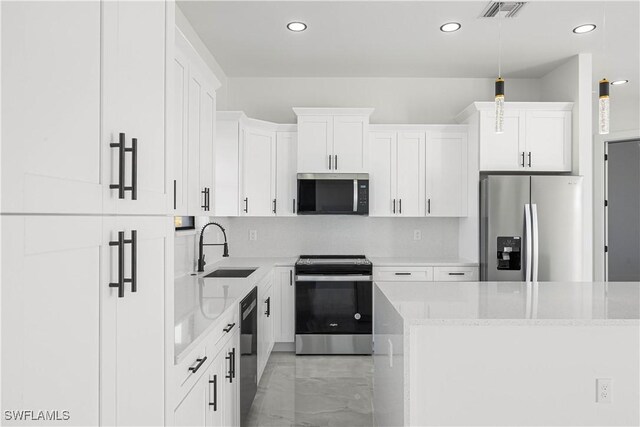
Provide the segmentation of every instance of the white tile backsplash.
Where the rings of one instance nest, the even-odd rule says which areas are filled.
[[[458,254],[458,218],[387,218],[336,216],[300,216],[285,218],[214,218],[226,229],[229,242],[230,257],[278,257],[297,256],[301,254],[364,254],[371,257],[403,257],[456,258]],[[197,235],[177,235],[176,240],[176,277],[194,270],[197,253]],[[206,260],[210,264],[219,259],[222,253],[222,247],[205,247]],[[204,242],[223,242],[222,235],[217,228],[209,227]],[[257,230],[257,240],[249,241],[250,230]],[[420,230],[422,240],[414,240],[414,230]]]

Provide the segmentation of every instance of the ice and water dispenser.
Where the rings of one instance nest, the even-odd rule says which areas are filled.
[[[520,236],[499,236],[497,239],[497,270],[521,270],[521,242],[522,240]]]

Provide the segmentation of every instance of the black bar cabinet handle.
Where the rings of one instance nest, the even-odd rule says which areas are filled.
[[[401,215],[402,211],[402,199],[399,199],[399,212]]]
[[[207,359],[207,356],[202,357],[204,358],[200,358],[196,359],[197,364],[195,367],[191,367],[187,368],[193,373],[196,373],[199,369],[204,363]]]
[[[528,166],[531,167],[532,165],[531,156],[532,158],[531,152],[528,152]]]
[[[393,206],[392,211],[393,209],[393,214],[397,213],[396,212],[396,199],[393,199]]]
[[[412,273],[408,272],[396,272],[395,275],[398,276],[405,276],[412,275]]]
[[[267,304],[267,310],[266,308],[265,315],[268,317],[270,317],[270,297],[269,297],[265,300],[266,306]]]
[[[207,207],[207,211],[210,211],[211,207],[210,206],[210,189],[211,188],[207,187],[206,202]]]
[[[173,180],[173,206],[174,210],[177,209],[177,181],[175,180]]]
[[[232,360],[233,364],[232,373],[232,377],[235,378],[236,376],[236,351],[235,346],[232,350]]]
[[[225,374],[225,378],[229,379],[229,382],[232,383],[235,376],[233,370],[234,372],[234,356],[235,350],[234,348],[232,352],[228,352],[226,357],[224,358],[229,361],[229,369],[226,375]]]
[[[524,167],[525,167],[525,154],[524,150],[521,154],[521,166]]]
[[[247,213],[248,213],[248,197],[244,199],[245,205],[244,212]]]
[[[273,213],[276,214],[277,210],[277,205],[276,207],[277,201],[277,199],[273,199]]]
[[[336,155],[334,155],[334,169],[337,170],[338,170],[338,156]]]
[[[137,230],[131,230],[131,239],[124,242],[131,245],[131,276],[129,279],[125,279],[125,282],[131,283],[131,292],[137,292]]]
[[[333,169],[332,168],[332,155],[330,155],[328,156],[329,160],[329,170]]]
[[[224,332],[227,333],[231,331],[236,324],[237,323],[233,323],[229,324],[226,324],[228,325],[224,328],[223,329]]]
[[[131,199],[133,200],[137,200],[137,142],[137,138],[132,138],[132,146],[130,150],[132,154],[132,167],[131,172],[132,170]]]
[[[295,199],[296,198],[292,199],[292,213],[296,214],[296,206]]]
[[[203,196],[203,203],[201,206],[201,208],[205,211],[207,211],[207,189],[205,186],[202,191],[201,189],[201,193]]]
[[[466,274],[463,272],[449,272],[448,275],[453,276],[462,276]]]
[[[109,241],[109,246],[118,246],[118,282],[114,283],[109,283],[109,287],[114,288],[118,288],[118,297],[120,298],[124,297],[124,284],[125,280],[124,275],[124,245],[125,241],[124,236],[124,232],[120,231],[118,234],[118,241]]]
[[[431,204],[430,197],[427,201],[427,213],[431,214]]]
[[[294,285],[293,284],[293,270],[289,270],[290,282],[290,286]]]
[[[209,402],[209,406],[213,406],[213,410],[217,412],[217,374],[212,377],[214,378],[209,380],[209,384],[213,384],[213,402]]]
[[[119,133],[119,142],[110,144],[110,148],[118,148],[118,161],[119,165],[118,174],[118,184],[110,184],[110,189],[118,189],[118,199],[125,199],[125,170],[124,166],[125,160],[125,133]]]

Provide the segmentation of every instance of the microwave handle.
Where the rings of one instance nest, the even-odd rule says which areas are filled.
[[[358,180],[353,180],[353,212],[357,212],[358,210]]]

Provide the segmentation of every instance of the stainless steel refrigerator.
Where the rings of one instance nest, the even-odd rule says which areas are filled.
[[[490,281],[581,281],[582,274],[582,176],[519,176],[491,175],[480,180],[480,268],[481,280]]]

